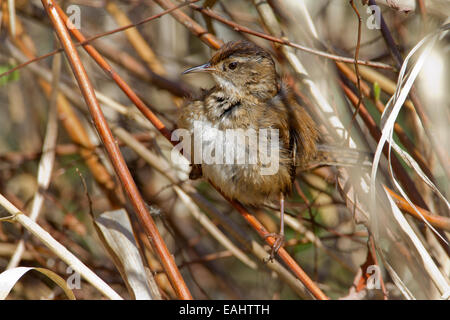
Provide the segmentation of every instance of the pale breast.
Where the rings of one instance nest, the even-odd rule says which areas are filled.
[[[280,148],[278,137],[274,140],[271,131],[249,128],[219,129],[218,124],[214,125],[207,120],[196,120],[193,124],[193,137],[194,163],[202,165],[203,176],[224,192],[229,198],[236,199],[245,204],[257,205],[277,198],[281,192],[285,192],[289,189],[291,180],[290,164],[286,161],[288,150]],[[263,135],[269,136],[264,141]]]
[[[192,135],[193,164],[201,164],[204,178],[209,180],[228,197],[250,205],[258,205],[278,199],[280,192],[289,192],[292,184],[292,160],[290,151],[280,140],[278,130],[267,125],[259,127],[259,121],[248,121],[257,116],[255,112],[246,112],[245,106],[238,105],[234,102],[222,101],[221,97],[208,97],[219,102],[220,108],[209,109],[207,105],[196,102],[191,104],[183,110],[179,125],[189,130]],[[240,118],[247,121],[235,121],[232,117],[240,114]],[[256,125],[251,127],[250,123]]]

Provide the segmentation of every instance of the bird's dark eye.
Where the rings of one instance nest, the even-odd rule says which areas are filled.
[[[232,70],[236,68],[237,66],[237,62],[232,62],[228,65],[229,69],[231,69]]]

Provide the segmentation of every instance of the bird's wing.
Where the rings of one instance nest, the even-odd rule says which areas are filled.
[[[311,159],[315,158],[316,152],[316,145],[318,138],[318,131],[315,123],[313,120],[303,107],[298,104],[286,86],[282,84],[278,93],[276,101],[277,107],[280,111],[280,116],[283,117],[288,129],[290,149],[292,152],[292,156],[294,159],[295,166],[305,167]]]

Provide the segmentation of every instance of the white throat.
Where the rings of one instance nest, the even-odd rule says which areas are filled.
[[[225,91],[227,95],[234,96],[240,96],[241,93],[235,85],[230,81],[218,76],[214,75],[214,78],[215,80],[221,88]]]

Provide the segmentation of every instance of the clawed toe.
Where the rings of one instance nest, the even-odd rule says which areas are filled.
[[[269,233],[265,235],[264,238],[273,237],[275,240],[272,247],[271,252],[268,258],[265,259],[265,262],[272,261],[280,248],[284,245],[285,241],[284,236],[283,234],[275,233]]]

